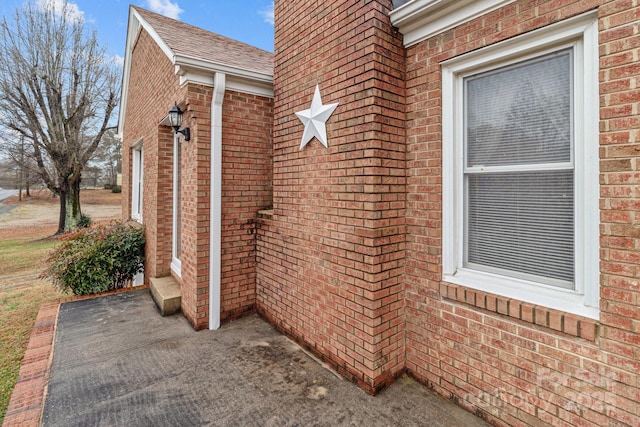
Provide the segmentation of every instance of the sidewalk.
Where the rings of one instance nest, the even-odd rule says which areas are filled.
[[[53,361],[42,419],[45,426],[124,425],[171,425],[340,426],[486,426],[486,423],[407,377],[402,377],[388,389],[373,397],[339,377],[255,315],[224,325],[220,330],[195,332],[182,316],[159,317],[147,290],[142,290],[62,304],[59,312]]]

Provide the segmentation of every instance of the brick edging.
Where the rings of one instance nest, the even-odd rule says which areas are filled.
[[[39,309],[22,362],[17,382],[15,386],[4,418],[3,427],[16,426],[36,426],[40,424],[53,352],[55,334],[60,302],[56,301],[43,304]]]

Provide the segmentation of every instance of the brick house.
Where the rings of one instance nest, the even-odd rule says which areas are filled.
[[[182,259],[182,311],[196,328],[219,326],[211,317],[224,320],[254,310],[364,389],[374,394],[405,372],[495,425],[640,426],[640,254],[639,143],[640,7],[635,1],[512,0],[298,1],[275,1],[275,46],[272,93],[226,88],[222,112],[222,149],[252,142],[249,169],[233,167],[222,179],[221,256],[210,264],[222,272],[220,298],[210,278],[209,235],[215,235],[209,207],[209,106],[217,82],[186,78],[180,62],[158,48],[151,30],[162,33],[149,13],[134,8],[151,26],[134,39],[130,22],[126,65],[129,103],[153,93],[143,84],[174,82],[173,91],[157,103],[166,111],[175,97],[194,115],[189,118],[200,139],[182,149],[199,151],[183,155],[182,237],[192,251]],[[147,278],[170,276],[172,136],[158,111],[144,148],[144,220],[149,238]],[[324,104],[340,103],[326,123],[328,148],[315,139],[300,149],[304,126],[294,113],[308,109],[317,84]],[[131,129],[138,113],[125,111],[123,142],[125,200],[134,198],[135,152],[139,136]],[[249,123],[265,131],[233,139],[248,119],[229,107],[234,95],[246,110],[262,112]],[[171,32],[186,25],[155,16]],[[229,232],[229,241],[245,242],[243,255],[235,256],[235,243],[224,246]],[[159,70],[158,60],[165,69],[153,79],[145,66]],[[264,199],[243,196],[257,187]],[[124,216],[135,214],[130,201],[125,201]]]
[[[155,285],[155,279],[170,278],[179,284],[182,312],[196,329],[215,327],[223,320],[253,310],[255,298],[255,213],[271,204],[271,147],[273,95],[272,83],[273,61],[272,54],[136,7],[130,7],[119,128],[123,143],[123,214],[145,223],[147,243],[146,247],[145,280]],[[190,142],[168,126],[167,113],[175,102],[184,110],[183,127],[190,127]]]

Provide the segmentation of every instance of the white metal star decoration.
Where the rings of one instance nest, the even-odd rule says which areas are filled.
[[[315,137],[326,147],[328,147],[326,132],[326,122],[338,105],[338,103],[323,105],[321,99],[319,87],[320,86],[316,85],[314,94],[312,100],[310,109],[305,110],[295,113],[296,115],[305,126],[301,142],[300,151],[305,147],[307,143]]]

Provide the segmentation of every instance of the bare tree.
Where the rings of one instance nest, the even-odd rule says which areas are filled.
[[[0,164],[0,186],[8,186],[19,190],[19,200],[22,200],[23,189],[25,194],[29,198],[31,187],[42,182],[39,176],[39,171],[29,144],[26,144],[24,136],[17,136],[0,133],[0,155],[3,160]]]
[[[117,184],[117,176],[121,169],[121,144],[116,135],[114,129],[108,129],[105,133],[102,141],[91,159],[90,163],[96,166],[103,174],[106,178],[106,184],[112,186]]]
[[[102,139],[118,101],[120,69],[113,60],[108,60],[105,50],[99,46],[96,34],[85,31],[84,22],[65,1],[61,7],[51,0],[46,0],[33,4],[28,3],[16,11],[14,19],[10,21],[3,17],[0,30],[0,104],[0,124],[23,136],[30,143],[42,180],[49,189],[60,196],[60,214],[57,234],[75,228],[81,215],[80,200],[80,187],[81,173]]]

